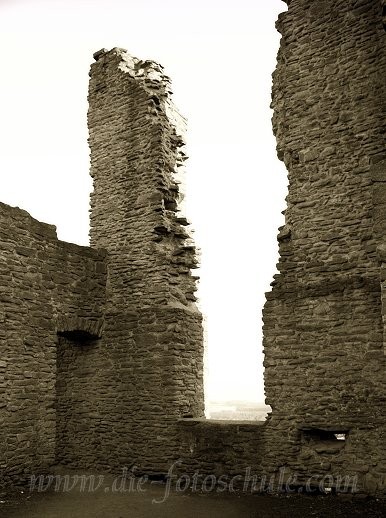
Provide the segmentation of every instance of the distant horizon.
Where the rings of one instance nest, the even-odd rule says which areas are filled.
[[[215,403],[232,405],[243,404],[248,404],[252,405],[257,406],[269,407],[269,405],[266,405],[264,401],[244,400],[216,400],[210,399],[212,400],[207,400],[207,404],[211,404]]]

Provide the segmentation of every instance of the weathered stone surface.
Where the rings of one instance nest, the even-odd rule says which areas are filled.
[[[105,262],[105,252],[57,241],[55,227],[35,221],[27,212],[0,203],[0,344],[1,350],[0,373],[1,408],[0,419],[0,456],[1,470],[0,483],[15,482],[33,472],[37,472],[55,461],[56,427],[56,395],[57,355],[58,335],[63,320],[80,319],[91,328],[102,319],[104,310],[106,275],[96,272],[96,265]]]
[[[185,226],[189,223],[179,212],[179,169],[185,159],[182,134],[184,121],[175,110],[170,99],[170,85],[160,66],[153,62],[136,60],[121,49],[102,50],[93,55],[96,61],[91,70],[88,119],[90,136],[91,166],[94,188],[91,200],[91,249],[57,241],[54,227],[35,221],[24,211],[0,204],[0,335],[1,345],[0,382],[2,391],[0,453],[2,483],[19,481],[57,462],[80,467],[110,468],[136,465],[139,471],[165,473],[178,453],[180,439],[176,421],[183,416],[203,417],[203,346],[201,316],[195,305],[196,278],[189,271],[196,266],[195,250]]]
[[[382,10],[379,0],[310,2],[305,0],[292,0],[288,11],[281,15],[277,25],[282,37],[273,89],[274,126],[279,157],[283,157],[288,170],[289,188],[286,213],[286,227],[292,232],[287,239],[279,239],[280,251],[279,272],[264,308],[264,336],[266,401],[273,409],[267,427],[267,453],[263,461],[264,468],[270,470],[284,462],[292,470],[306,475],[318,471],[320,464],[328,461],[330,474],[358,474],[358,489],[374,494],[385,491],[386,458],[384,449],[385,423],[385,364],[381,298],[384,288],[380,281],[380,261],[376,249],[385,242],[385,181],[386,35],[382,26]],[[302,443],[301,423],[316,429],[326,427],[347,428],[347,439],[337,452],[322,440]],[[365,464],[371,475],[365,477],[358,467]],[[295,439],[292,445],[288,439],[292,435]]]
[[[203,348],[201,316],[194,303],[195,279],[189,271],[196,266],[194,248],[184,227],[188,223],[177,210],[179,201],[178,170],[185,158],[182,150],[184,121],[174,108],[170,98],[170,84],[160,65],[150,61],[140,61],[119,48],[108,52],[99,53],[90,73],[88,125],[90,134],[91,166],[94,188],[91,200],[91,246],[108,250],[108,267],[105,326],[97,351],[89,351],[91,364],[99,366],[97,371],[89,374],[94,396],[91,412],[99,414],[93,421],[93,434],[86,430],[77,434],[75,418],[68,436],[78,444],[70,447],[64,459],[74,464],[123,465],[135,463],[140,471],[166,472],[178,449],[177,419],[186,415],[203,416]],[[74,396],[74,386],[78,395],[82,393],[80,376],[74,371],[74,385],[67,384],[66,390]],[[70,371],[77,368],[69,350],[64,355],[69,355],[64,362]]]
[[[291,475],[299,486],[329,476],[336,487],[345,476],[350,489],[364,494],[385,495],[386,461],[384,445],[386,432],[384,330],[386,319],[385,145],[386,95],[386,35],[382,26],[382,10],[379,0],[326,0],[319,2],[288,0],[289,10],[280,15],[277,26],[282,36],[273,86],[273,127],[276,135],[278,156],[287,165],[289,182],[285,225],[279,229],[280,261],[264,309],[264,352],[266,403],[272,406],[272,413],[265,424],[248,435],[232,423],[212,425],[196,421],[181,424],[186,447],[184,462],[209,474],[217,469],[244,477],[248,466],[259,480],[274,476],[276,490]],[[345,440],[338,440],[333,433],[345,434]]]
[[[256,490],[279,490],[291,480],[293,485],[317,484],[324,477],[332,488],[349,476],[352,491],[384,497],[386,480],[385,433],[385,347],[386,305],[385,176],[386,34],[383,29],[385,3],[378,0],[288,0],[288,11],[280,15],[277,25],[282,37],[273,87],[274,126],[278,155],[287,165],[289,182],[285,225],[278,230],[280,261],[264,309],[265,389],[272,413],[264,424],[203,421],[203,349],[201,316],[195,305],[195,250],[186,228],[189,224],[180,211],[180,170],[185,160],[182,133],[184,122],[171,103],[169,82],[160,65],[131,57],[122,48],[95,52],[90,74],[88,125],[94,188],[91,199],[91,249],[57,241],[54,227],[34,221],[26,212],[0,204],[0,389],[0,454],[1,482],[17,481],[56,462],[83,468],[115,469],[136,466],[137,473],[165,474],[177,459],[179,473],[235,477],[239,486],[252,481]]]

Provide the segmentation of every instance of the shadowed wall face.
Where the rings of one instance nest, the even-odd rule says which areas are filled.
[[[195,280],[190,270],[196,266],[194,246],[186,229],[188,222],[178,211],[180,201],[178,171],[186,158],[182,150],[183,142],[180,130],[184,123],[170,101],[170,85],[159,64],[137,60],[121,49],[97,52],[90,74],[88,125],[94,191],[91,198],[91,246],[108,250],[107,304],[104,333],[101,344],[105,361],[105,383],[98,385],[100,409],[109,428],[96,455],[118,465],[134,464],[144,471],[165,471],[178,450],[176,419],[185,415],[201,417],[204,409],[202,377],[203,350],[201,316],[195,305]]]
[[[279,271],[264,308],[264,334],[266,402],[272,406],[270,452],[264,461],[268,464],[275,458],[278,465],[288,465],[300,472],[321,471],[359,475],[361,484],[370,491],[383,491],[385,482],[384,422],[384,345],[381,298],[379,246],[385,243],[385,233],[378,223],[385,217],[383,183],[385,179],[386,37],[382,24],[382,10],[380,0],[311,2],[303,0],[292,0],[288,12],[281,14],[277,25],[282,37],[273,87],[274,129],[277,139],[278,155],[287,165],[289,184],[285,224],[278,236],[280,247]],[[348,432],[344,448],[328,453],[319,429]],[[380,181],[375,185],[374,168],[382,169]],[[278,454],[275,443],[282,448]]]

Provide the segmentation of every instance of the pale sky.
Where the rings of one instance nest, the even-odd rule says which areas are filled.
[[[152,59],[162,64],[171,78],[175,104],[188,121],[187,214],[193,223],[195,240],[201,251],[200,305],[207,318],[206,396],[211,399],[264,401],[261,314],[265,292],[269,290],[278,256],[276,236],[278,226],[282,225],[287,183],[285,167],[277,158],[271,126],[270,93],[280,36],[275,29],[275,19],[287,6],[280,0],[15,0],[0,0],[0,45],[3,53],[0,88],[0,201],[26,209],[34,218],[57,225],[59,239],[88,245],[88,206],[91,187],[86,126],[88,73],[93,53],[101,48],[123,47],[139,59]]]

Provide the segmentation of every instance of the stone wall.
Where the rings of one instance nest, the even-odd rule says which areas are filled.
[[[266,423],[262,421],[231,421],[196,419],[181,419],[179,423],[181,438],[181,445],[179,455],[180,462],[176,467],[175,471],[181,475],[186,474],[198,473],[201,477],[219,477],[224,476],[237,481],[237,486],[242,485],[248,476],[261,478],[263,474],[261,468],[261,460],[265,454],[265,437]]]
[[[56,398],[56,372],[58,332],[71,338],[71,348],[75,350],[74,333],[81,333],[83,342],[89,336],[94,337],[100,333],[105,293],[105,254],[88,248],[57,241],[55,227],[36,221],[26,212],[0,203],[0,386],[2,396],[0,400],[0,484],[20,480],[31,473],[36,472],[55,461],[57,409]],[[70,410],[75,417],[79,410],[75,407]]]
[[[175,109],[170,98],[170,85],[160,66],[152,62],[141,62],[120,49],[96,52],[90,75],[89,116],[91,166],[94,188],[91,198],[91,249],[57,241],[54,227],[36,221],[24,211],[0,204],[0,310],[2,353],[0,364],[1,386],[4,396],[1,403],[1,483],[16,482],[45,469],[55,462],[86,468],[118,468],[136,466],[138,472],[165,473],[178,454],[180,437],[177,421],[183,417],[202,417],[204,410],[203,387],[203,346],[201,316],[195,304],[196,278],[190,272],[196,265],[194,245],[187,230],[189,223],[180,212],[179,172],[186,158],[183,151],[184,120]]]
[[[160,65],[149,61],[140,61],[121,49],[96,52],[90,75],[88,124],[91,155],[91,175],[95,184],[91,200],[91,246],[108,250],[107,302],[103,338],[99,341],[100,357],[95,363],[103,365],[103,380],[96,375],[93,385],[98,418],[101,424],[95,437],[84,434],[83,449],[86,453],[66,459],[73,463],[83,463],[86,455],[92,464],[116,466],[135,465],[142,472],[164,473],[175,458],[179,443],[177,420],[183,416],[202,417],[204,409],[202,374],[203,349],[201,316],[195,304],[195,277],[190,274],[196,263],[194,246],[187,231],[188,221],[178,212],[180,197],[177,171],[185,159],[182,135],[184,120],[175,110],[170,99],[170,84]]]
[[[280,15],[277,25],[282,37],[273,87],[274,129],[279,157],[287,165],[289,184],[285,224],[278,236],[280,248],[279,273],[275,278],[264,309],[264,336],[266,401],[273,409],[268,425],[267,453],[262,463],[265,469],[285,467],[305,477],[315,472],[337,475],[358,475],[358,488],[371,493],[384,492],[386,482],[385,431],[385,368],[379,256],[376,249],[385,243],[384,220],[385,185],[373,173],[385,157],[386,57],[386,36],[382,24],[382,9],[379,0],[326,0],[319,2],[291,0],[288,11]],[[334,441],[334,432],[346,433],[346,441]]]

